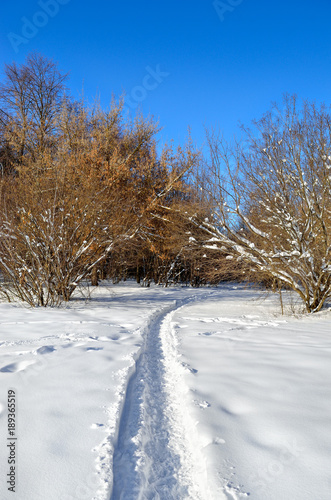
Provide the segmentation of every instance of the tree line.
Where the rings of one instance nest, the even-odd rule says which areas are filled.
[[[123,102],[114,100],[107,111],[95,102],[92,106],[72,98],[66,86],[68,77],[60,72],[53,61],[35,53],[29,55],[24,64],[7,64],[0,88],[0,259],[1,292],[9,299],[17,298],[33,305],[56,305],[69,299],[80,282],[87,279],[95,286],[102,279],[111,278],[114,282],[130,277],[147,286],[153,281],[159,284],[183,283],[195,286],[232,279],[258,282],[274,289],[290,288],[300,295],[308,312],[317,312],[331,295],[331,122],[328,107],[307,102],[300,105],[295,96],[285,96],[282,108],[274,107],[249,129],[243,129],[244,141],[228,145],[216,131],[207,132],[209,154],[205,157],[189,141],[181,147],[165,146],[160,153],[157,147],[158,128],[154,121],[138,115],[132,120],[123,116]]]

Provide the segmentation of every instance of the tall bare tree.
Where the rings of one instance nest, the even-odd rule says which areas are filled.
[[[49,144],[54,142],[54,136],[57,118],[62,106],[62,102],[65,97],[65,83],[68,76],[61,73],[53,61],[37,53],[28,55],[24,64],[18,65],[14,62],[5,66],[5,79],[0,85],[0,131],[2,139],[14,151],[16,163],[21,163],[27,153],[34,158],[41,154]]]
[[[213,203],[210,219],[198,223],[210,236],[209,245],[227,252],[239,261],[243,261],[258,272],[266,273],[295,291],[302,298],[308,312],[317,312],[331,295],[331,117],[329,109],[305,101],[300,107],[295,96],[285,96],[282,110],[275,107],[260,120],[255,123],[255,130],[246,130],[246,142],[230,146],[216,134],[209,134],[210,158],[208,163],[209,177],[204,179],[203,186]]]

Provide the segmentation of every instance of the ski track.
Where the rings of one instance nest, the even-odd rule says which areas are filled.
[[[172,322],[174,313],[193,300],[203,297],[193,297],[174,304],[154,314],[146,327],[143,344],[128,382],[118,427],[117,442],[115,442],[113,458],[113,484],[110,500],[205,500],[213,498],[209,491],[205,462],[202,456],[196,424],[190,416],[184,399],[190,397],[182,375],[188,370],[180,361],[176,346],[177,341]]]
[[[93,498],[97,500],[218,500],[237,497],[232,495],[228,497],[225,487],[215,498],[213,486],[209,484],[206,466],[202,451],[204,445],[199,438],[196,423],[188,411],[193,400],[183,376],[189,371],[194,375],[197,371],[181,361],[177,347],[178,341],[173,321],[174,314],[187,305],[195,301],[201,301],[212,296],[213,291],[202,295],[197,294],[182,300],[172,301],[171,305],[164,306],[152,314],[143,330],[143,345],[133,358],[129,367],[122,370],[117,374],[120,384],[118,391],[119,401],[108,409],[110,419],[107,426],[107,438],[92,450],[97,453],[96,463],[97,475],[102,482]],[[117,340],[118,336],[103,337],[93,336],[88,333],[68,333],[57,335],[44,335],[34,339],[7,341],[0,343],[0,347],[28,348],[15,354],[44,355],[51,355],[60,348],[83,345],[87,342],[108,341]],[[0,366],[0,372],[20,372],[30,368],[38,361],[31,359]],[[72,321],[63,323],[86,323],[101,324],[96,321]],[[103,349],[101,347],[87,346],[86,351]],[[4,324],[25,324],[25,322],[5,322]],[[101,322],[110,327],[112,323]],[[137,328],[133,333],[138,332],[142,328]]]

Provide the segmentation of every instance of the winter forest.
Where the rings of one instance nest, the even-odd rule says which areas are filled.
[[[242,126],[239,139],[228,144],[217,130],[206,130],[206,145],[195,146],[190,139],[177,149],[168,143],[161,151],[158,145],[158,123],[138,114],[132,119],[123,112],[123,101],[114,99],[106,111],[96,101],[91,105],[71,98],[67,86],[68,76],[60,72],[56,63],[40,54],[31,52],[24,64],[7,64],[0,88],[0,264],[1,294],[10,301],[18,299],[32,306],[53,306],[69,300],[79,283],[88,281],[94,286],[108,278],[115,283],[132,277],[144,287],[153,282],[160,285],[185,284],[195,287],[229,281],[254,283],[277,292],[290,289],[298,294],[308,314],[319,311],[331,295],[331,114],[326,106],[300,101],[290,94],[248,127]]]
[[[76,67],[76,85],[55,60],[37,51],[26,52],[4,66],[0,79],[0,417],[3,426],[0,443],[0,499],[26,500],[244,500],[329,500],[331,488],[330,360],[331,252],[331,107],[289,92],[264,110],[265,97],[258,95],[264,85],[255,66],[251,70],[259,91],[233,85],[232,70],[236,76],[247,57],[231,57],[232,46],[228,39],[236,25],[224,23],[216,39],[224,37],[228,52],[209,41],[210,72],[188,73],[205,62],[204,41],[200,39],[185,73],[182,66],[188,56],[182,39],[182,56],[177,59],[177,41],[167,73],[167,57],[153,60],[148,41],[145,70],[133,66],[142,46],[129,50],[126,62],[116,60],[127,51],[121,34],[114,38],[124,52],[104,44],[106,30],[93,46],[97,30],[88,42],[82,60],[90,61],[82,73]],[[131,96],[145,95],[145,101],[129,110],[127,96],[118,85],[107,101],[76,89],[82,74],[105,80],[102,88],[111,91],[113,74],[123,70]],[[86,29],[76,21],[80,13],[73,1],[67,39],[53,21],[64,67],[75,62],[69,48],[70,31],[80,27],[79,45],[86,42]],[[231,114],[238,99],[245,108],[245,95],[253,96],[245,111],[251,121],[239,125],[232,135]],[[169,76],[169,81],[150,90],[127,82],[150,82],[152,67]],[[202,98],[194,110],[191,128],[176,137],[188,115],[192,95]],[[216,127],[202,121],[207,98],[215,107],[204,116],[220,116]],[[171,13],[170,25],[175,27],[173,13],[184,6],[174,4],[173,10],[149,1],[150,7]],[[207,28],[212,27],[208,11],[189,3],[191,16],[205,12]],[[248,3],[235,15],[242,16],[241,32],[252,7]],[[162,110],[160,123],[146,110]],[[226,71],[218,57],[229,57],[230,65]],[[237,55],[246,53],[242,35]],[[224,79],[224,94],[214,94]],[[111,14],[124,5],[108,5]],[[162,120],[175,125],[171,134]],[[127,13],[136,26],[136,12]],[[40,48],[48,32],[40,33]],[[109,62],[108,73],[99,62]],[[228,100],[228,113],[221,116]],[[169,34],[164,45],[168,52]]]

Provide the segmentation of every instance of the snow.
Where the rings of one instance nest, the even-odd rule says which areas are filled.
[[[216,297],[194,307],[188,306],[184,313],[175,314],[183,361],[195,370],[195,375],[187,375],[187,386],[194,392],[196,405],[195,414],[199,421],[198,432],[207,440],[203,451],[208,461],[207,468],[214,483],[220,482],[230,498],[243,498],[247,495],[257,500],[288,498],[307,500],[313,498],[327,500],[330,496],[331,481],[326,472],[331,470],[331,428],[329,414],[329,402],[331,397],[330,380],[331,341],[329,337],[331,324],[330,315],[302,319],[274,317],[272,300],[261,303],[238,301],[238,293],[230,290],[222,300]],[[241,296],[250,294],[242,291]]]
[[[261,292],[227,284],[218,288],[143,288],[130,283],[113,286],[99,286],[90,299],[77,296],[66,309],[30,309],[11,304],[0,303],[0,419],[2,442],[0,449],[0,499],[11,499],[5,480],[8,471],[6,442],[7,412],[7,390],[15,389],[17,396],[17,500],[115,500],[119,499],[214,500],[251,498],[255,500],[308,499],[329,500],[331,487],[331,425],[329,414],[331,362],[330,311],[326,310],[312,316],[280,315],[276,296],[263,297]]]

